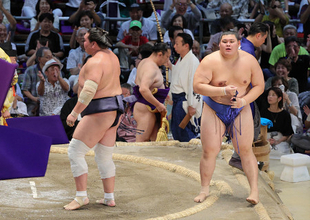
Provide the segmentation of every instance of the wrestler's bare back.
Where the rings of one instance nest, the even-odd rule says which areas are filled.
[[[94,99],[105,97],[109,97],[122,94],[119,78],[120,74],[119,62],[117,56],[111,51],[105,48],[105,50],[97,52],[94,56],[90,58],[82,68],[79,75],[79,86],[78,95],[83,87],[84,82],[88,79],[98,82],[98,88],[95,94]]]
[[[143,86],[147,84],[149,84],[150,91],[151,90],[153,90],[155,88],[162,89],[166,88],[164,87],[164,83],[162,73],[161,71],[154,61],[153,61],[149,58],[145,58],[147,59],[144,59],[140,62],[138,67],[137,70],[136,80],[135,81],[136,85]]]

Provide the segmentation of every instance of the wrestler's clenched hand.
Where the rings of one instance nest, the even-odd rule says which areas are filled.
[[[236,95],[237,87],[236,87],[232,85],[227,85],[229,86],[224,87],[226,95],[235,96]]]
[[[66,122],[69,127],[73,127],[77,118],[76,118],[71,114],[69,114],[67,118]]]
[[[240,108],[246,105],[246,103],[245,99],[236,97],[232,97],[230,101],[231,101],[231,108]]]
[[[156,105],[156,110],[157,108],[158,112],[162,113],[166,113],[167,112],[166,108],[164,104],[160,103],[157,107]]]

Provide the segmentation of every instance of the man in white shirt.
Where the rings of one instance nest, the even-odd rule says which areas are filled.
[[[88,29],[83,27],[79,29],[76,34],[76,40],[79,44],[80,45],[78,48],[70,50],[67,62],[67,70],[71,71],[70,72],[69,83],[70,81],[70,88],[72,88],[76,79],[77,78],[78,78],[80,70],[83,64],[85,59],[88,55],[85,51],[84,46],[84,35],[87,33]]]
[[[188,142],[193,138],[197,137],[199,131],[198,118],[200,117],[202,110],[202,100],[200,95],[194,93],[193,88],[193,82],[194,74],[199,64],[198,58],[192,53],[192,49],[193,41],[190,35],[185,33],[180,33],[176,36],[174,47],[176,52],[180,54],[180,57],[177,62],[176,65],[172,66],[172,76],[170,90],[172,94],[173,106],[172,111],[171,128],[172,134],[174,139],[183,142]],[[179,125],[185,118],[188,118],[186,126],[183,128],[179,127]]]

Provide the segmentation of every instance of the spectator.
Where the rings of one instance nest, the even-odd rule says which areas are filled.
[[[139,47],[139,53],[136,59],[135,60],[135,66],[130,73],[129,78],[128,76],[127,84],[128,84],[133,87],[136,85],[135,82],[137,70],[139,64],[141,60],[142,60],[149,57],[152,53],[153,52],[153,48],[151,44],[144,44]]]
[[[187,22],[183,15],[177,14],[171,19],[171,23],[169,27],[170,28],[172,26],[179,26],[183,28],[183,32],[189,34],[192,38],[194,41],[194,37],[192,32],[188,29],[187,28]],[[164,39],[163,39],[165,43],[171,42],[170,41],[169,34],[169,30],[167,30],[164,35]]]
[[[19,84],[17,84],[19,83],[15,84],[15,95],[11,110],[10,111],[11,116],[14,117],[23,117],[28,116],[27,110],[27,106],[24,102],[24,98],[21,91]]]
[[[286,57],[287,56],[284,42],[275,47],[272,51],[269,59],[270,69],[272,73],[271,72],[270,76],[273,76],[275,71],[274,68],[275,63],[282,57]],[[283,29],[283,34],[284,40],[288,37],[293,36],[297,37],[297,30],[295,26],[291,25],[286,25]],[[309,55],[309,54],[305,48],[301,47],[299,49],[299,54],[297,55]]]
[[[36,51],[37,64],[34,65],[27,68],[24,74],[24,78],[21,90],[22,90],[23,94],[28,98],[25,102],[27,106],[27,111],[29,116],[34,116],[38,115],[38,110],[40,101],[37,93],[36,86],[38,81],[39,83],[39,79],[38,75],[39,71],[45,76],[45,73],[41,71],[45,64],[48,60],[52,59],[52,53],[48,47],[41,47]]]
[[[139,4],[135,3],[130,6],[130,10],[129,14],[131,19],[123,23],[122,24],[119,30],[117,37],[117,41],[121,41],[123,38],[129,34],[129,30],[131,21],[136,20],[140,21],[142,25],[142,36],[146,37],[151,43],[155,43],[157,40],[157,29],[156,24],[152,21],[143,17],[143,11],[140,6]]]
[[[231,15],[235,18],[241,19],[245,19],[249,17],[248,12],[249,2],[246,0],[241,0],[237,1],[233,0],[214,0],[210,1],[207,7],[208,8],[216,8],[220,6],[221,4],[225,4],[226,3],[230,5],[231,9]],[[236,27],[236,24],[235,25]]]
[[[193,40],[193,44],[192,49],[193,54],[197,57],[200,62],[202,58],[202,55],[200,45],[198,41],[197,40]]]
[[[191,0],[173,0],[173,1],[169,8],[170,9],[165,12],[164,12],[161,18],[161,23],[164,28],[168,30],[172,19],[175,14],[179,14],[184,16],[184,17],[188,23],[188,27],[187,27],[193,34],[195,30],[198,25],[200,20],[202,17],[201,12]],[[191,11],[187,11],[188,6],[190,6]],[[175,7],[176,11],[174,13],[174,9]]]
[[[53,10],[52,1],[53,0],[38,0],[38,1],[35,8],[36,10],[36,16],[31,19],[30,22],[30,28],[31,32],[35,31],[40,29],[40,24],[38,21],[40,16],[45,13],[49,13],[51,14],[53,13],[52,8]],[[53,24],[51,28],[51,30],[57,33],[59,32],[59,18],[57,14],[53,14],[54,19]]]
[[[272,146],[270,154],[270,159],[280,159],[281,156],[290,153],[290,147],[287,141],[290,136],[294,133],[291,124],[291,120],[290,115],[287,111],[283,109],[283,95],[282,90],[276,87],[273,87],[267,90],[268,95],[267,99],[269,104],[269,108],[261,110],[261,116],[268,119],[272,121],[273,125],[268,131],[267,136],[271,146]]]
[[[25,49],[26,55],[30,56],[34,54],[37,46],[37,40],[44,38],[49,39],[47,40],[51,43],[47,45],[51,50],[54,56],[55,56],[59,58],[63,57],[64,53],[64,47],[62,37],[57,33],[51,30],[54,19],[53,15],[49,13],[45,13],[40,16],[39,20],[41,28],[42,29],[33,32],[29,34],[29,35],[26,42]]]
[[[7,34],[10,34],[10,38],[12,41],[12,39],[14,40],[15,31],[17,22],[10,12],[6,10],[3,6],[3,0],[0,0],[0,24],[3,24],[6,26]],[[9,23],[10,24],[4,24],[3,20],[4,20],[4,16],[6,17]]]
[[[292,66],[290,60],[284,58],[280,58],[276,64],[275,65],[276,76],[283,77],[288,83],[288,90],[297,94],[296,95],[300,94],[299,93],[299,90],[298,83],[297,79],[288,76],[290,71],[291,71]],[[269,77],[265,84],[265,90],[266,90],[273,86],[272,85],[271,81],[272,81],[274,77]]]
[[[241,24],[238,20],[232,17],[233,12],[231,4],[227,3],[224,3],[220,5],[220,11],[219,9],[220,18],[215,19],[211,24],[211,30],[210,34],[213,35],[222,31],[223,25],[222,21],[223,21],[224,18],[229,18],[233,23],[236,28],[239,24]]]
[[[133,117],[133,113],[130,106],[128,102],[127,103],[124,112],[121,116],[119,120],[121,121],[119,126],[117,130],[117,139],[120,141],[131,142],[135,142],[136,140],[137,124],[134,118]],[[128,97],[132,95],[133,91],[132,87],[128,84],[126,83],[121,85],[122,89],[122,94],[124,98]]]
[[[170,62],[173,64],[175,64],[179,58],[180,55],[176,52],[174,48],[175,40],[176,36],[180,33],[183,33],[183,28],[182,28],[179,26],[171,26],[169,30],[169,35],[170,41],[171,42],[167,43],[170,47],[171,49]]]
[[[70,88],[69,85],[69,81],[61,76],[60,70],[62,69],[63,65],[55,60],[51,59],[45,63],[44,68],[43,66],[42,72],[45,73],[46,77],[39,71],[38,75],[40,80],[37,84],[37,92],[40,98],[40,106],[39,115],[41,116],[60,115],[60,111],[64,104],[68,99],[68,92]]]
[[[76,24],[80,17],[80,14],[84,11],[90,11],[95,22],[96,26],[100,26],[103,20],[103,18],[99,16],[99,12],[98,15],[95,10],[98,2],[98,0],[82,0],[80,3],[78,10],[73,13],[70,17],[68,21],[72,24]]]
[[[307,38],[310,33],[310,1],[308,0],[302,0],[300,6],[300,15],[299,13],[300,20],[303,25],[304,35],[304,42],[306,45],[307,41]]]
[[[230,29],[234,29],[234,25],[233,18],[228,16],[226,17],[220,18],[219,21],[221,27],[221,31],[214,34],[210,36],[210,39],[207,46],[205,53],[205,55],[208,55],[215,51],[219,50],[219,46],[220,40],[222,33],[222,32],[232,30]]]
[[[78,22],[76,23],[72,34],[70,40],[70,48],[75,49],[76,47],[76,35],[79,28],[83,27],[88,29],[92,28],[95,24],[93,22],[94,20],[91,12],[89,11],[84,11],[82,12],[81,13]]]
[[[85,42],[84,35],[87,33],[88,29],[83,27],[77,31],[76,38],[76,40],[80,46],[78,48],[70,50],[69,55],[67,61],[67,65],[66,67],[67,69],[70,73],[69,81],[70,83],[70,88],[73,88],[74,82],[76,78],[78,78],[80,70],[83,64],[85,59],[88,55],[85,51],[84,46],[84,40]]]
[[[129,35],[124,37],[121,41],[117,42],[115,46],[119,48],[119,56],[120,64],[122,68],[129,68],[129,61],[132,57],[136,57],[138,54],[138,49],[140,45],[146,44],[148,41],[147,37],[142,36],[142,26],[141,22],[137,20],[134,20],[130,22]]]
[[[17,51],[16,45],[13,43],[12,42],[11,35],[11,31],[8,35],[7,29],[5,25],[0,23],[0,46],[4,51],[8,50],[12,50]]]
[[[290,72],[289,76],[297,79],[299,87],[299,93],[300,93],[307,90],[308,70],[310,66],[310,59],[309,55],[299,55],[299,51],[301,47],[299,40],[294,36],[292,36],[285,39],[285,44],[286,54],[287,54],[286,58],[290,60],[292,65],[292,68]]]
[[[291,125],[294,132],[295,133],[302,133],[303,129],[302,122],[302,116],[301,114],[299,102],[297,94],[288,90],[288,83],[283,77],[275,76],[272,80],[272,87],[276,87],[280,88],[283,94],[283,109],[289,112],[291,117]]]
[[[269,5],[264,6],[261,2],[257,3],[260,4],[260,14],[255,18],[255,22],[259,22],[270,21],[274,23],[276,27],[276,32],[279,37],[283,37],[283,27],[288,24],[289,20],[289,17],[285,14],[281,5],[281,2],[277,0],[273,0],[271,1],[270,1]]]

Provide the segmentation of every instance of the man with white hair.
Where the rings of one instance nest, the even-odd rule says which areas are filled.
[[[84,36],[87,32],[88,30],[89,29],[82,27],[77,31],[76,36],[76,40],[79,45],[79,47],[75,49],[72,49],[70,50],[67,62],[67,69],[70,73],[69,81],[70,83],[70,87],[71,89],[74,85],[75,80],[76,82],[76,78],[78,78],[80,70],[83,64],[85,59],[88,55],[85,51],[84,46],[84,40],[85,42]]]

